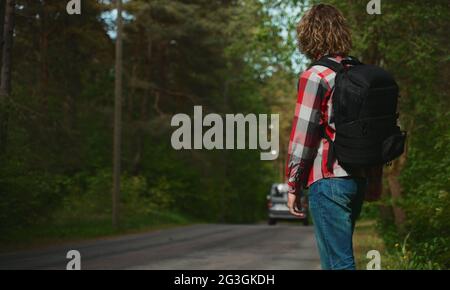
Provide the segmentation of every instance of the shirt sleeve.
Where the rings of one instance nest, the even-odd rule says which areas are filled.
[[[321,102],[328,89],[327,86],[319,74],[311,70],[306,70],[300,77],[298,87],[298,97],[295,110],[289,144],[286,168],[286,175],[290,193],[296,193],[306,187],[310,170],[317,152],[318,147],[321,137]]]

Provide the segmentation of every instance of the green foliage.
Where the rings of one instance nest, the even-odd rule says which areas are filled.
[[[0,187],[2,194],[0,200],[0,221],[1,227],[0,232],[4,233],[19,226],[27,226],[34,225],[41,222],[47,222],[50,218],[50,213],[56,209],[60,204],[61,196],[63,192],[62,188],[64,178],[60,176],[54,176],[37,172],[31,172],[26,174],[9,175],[3,174],[0,180]]]
[[[247,150],[235,152],[219,151],[175,151],[170,144],[170,117],[176,113],[192,113],[193,105],[202,105],[207,112],[228,113],[272,113],[271,90],[265,90],[266,83],[275,72],[289,71],[289,51],[285,49],[279,26],[273,23],[264,3],[256,0],[240,1],[217,1],[197,0],[155,1],[133,0],[123,4],[127,15],[124,32],[123,154],[120,205],[120,225],[132,227],[195,220],[215,222],[254,222],[264,217],[266,192],[272,182],[278,181],[276,164],[259,161],[259,152]],[[40,236],[56,237],[91,236],[110,233],[111,191],[112,122],[114,77],[114,38],[109,37],[112,6],[104,1],[89,1],[83,5],[82,16],[70,16],[65,13],[65,2],[46,3],[37,1],[17,1],[17,21],[15,31],[13,62],[13,94],[8,105],[9,112],[7,153],[0,157],[0,213],[1,231],[8,240],[23,239],[28,230],[30,239]]]
[[[65,220],[104,219],[110,216],[111,212],[110,204],[111,194],[111,182],[112,178],[111,169],[104,169],[92,174],[83,173],[67,179],[65,184],[68,192],[64,197],[61,205],[54,215],[55,220]],[[139,215],[140,216],[169,209],[173,202],[170,193],[170,186],[164,178],[157,181],[156,186],[150,188],[144,176],[135,176],[123,175],[121,179],[121,197],[122,205],[121,210],[125,216]]]
[[[401,244],[397,243],[393,246],[394,249],[390,251],[387,262],[388,266],[387,269],[405,270],[409,270],[413,269],[418,270],[441,270],[443,265],[436,261],[438,261],[436,254],[437,252],[448,251],[448,246],[442,243],[443,239],[435,238],[429,242],[412,247],[408,242],[410,235],[408,234]],[[421,249],[419,253],[414,250],[411,250],[411,248]]]

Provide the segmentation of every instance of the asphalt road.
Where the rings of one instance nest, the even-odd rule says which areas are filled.
[[[279,224],[275,226],[259,225],[241,225],[201,224],[137,234],[52,247],[30,251],[4,254],[0,254],[0,269],[66,269],[67,262],[66,253],[70,250],[78,250],[81,255],[81,269],[163,269],[188,270],[221,269],[225,270],[252,269],[260,270],[285,269],[293,270],[300,269],[319,269],[319,260],[312,227],[304,227],[298,224]]]

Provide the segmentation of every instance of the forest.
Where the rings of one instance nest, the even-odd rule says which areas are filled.
[[[272,183],[284,182],[284,167],[296,97],[298,74],[308,66],[309,60],[298,52],[295,28],[303,12],[318,0],[123,0],[123,67],[121,180],[118,228],[111,225],[111,196],[113,176],[113,138],[116,24],[117,13],[114,1],[100,0],[82,1],[81,14],[67,14],[67,1],[45,0],[2,0],[0,7],[1,78],[0,87],[0,245],[5,249],[19,243],[27,244],[73,238],[88,238],[157,226],[198,222],[219,223],[256,223],[266,219],[266,196]],[[450,269],[450,207],[449,48],[450,6],[447,0],[422,1],[418,0],[381,1],[381,14],[369,15],[366,11],[367,0],[323,1],[341,9],[351,25],[353,40],[352,55],[364,62],[381,66],[393,74],[400,86],[400,118],[402,127],[408,131],[407,153],[385,169],[382,201],[365,205],[363,216],[376,220],[375,226],[393,260],[393,267],[401,269]],[[277,160],[260,160],[260,150],[173,150],[171,118],[177,114],[193,115],[194,106],[202,106],[204,114],[215,113],[225,118],[225,114],[279,114],[279,151]]]

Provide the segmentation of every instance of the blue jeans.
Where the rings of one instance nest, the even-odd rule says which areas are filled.
[[[327,270],[335,270],[342,269],[355,270],[355,265],[352,238],[356,220],[360,214],[364,198],[364,193],[367,183],[366,179],[362,178],[329,178],[319,180],[312,184],[309,191],[309,203],[315,229],[317,243],[319,251],[322,269]]]

